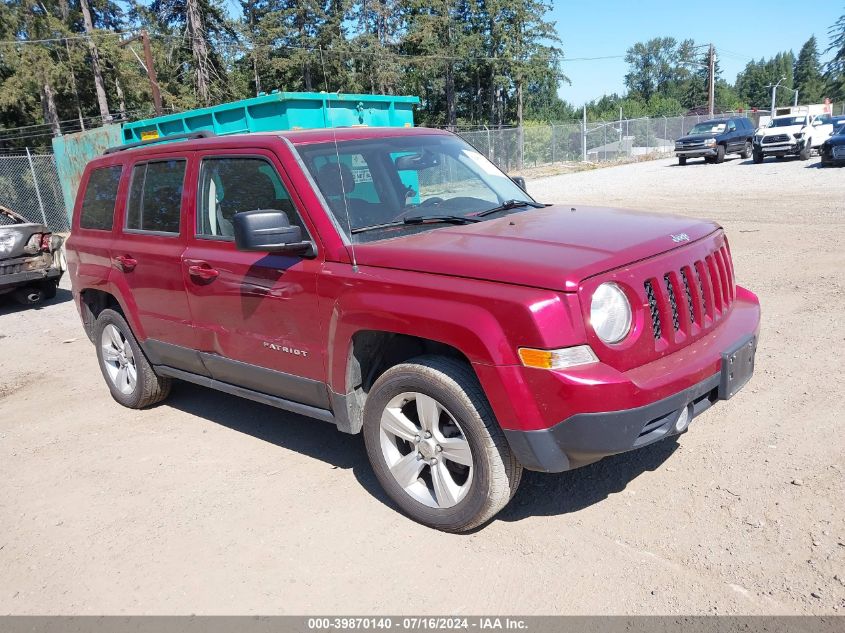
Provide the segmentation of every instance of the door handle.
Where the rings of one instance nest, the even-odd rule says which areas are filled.
[[[119,255],[114,258],[114,261],[118,268],[125,272],[129,272],[133,271],[137,264],[137,260],[127,255]]]
[[[198,279],[205,281],[210,281],[216,279],[219,275],[219,271],[210,267],[207,263],[189,265],[188,269],[189,275]]]

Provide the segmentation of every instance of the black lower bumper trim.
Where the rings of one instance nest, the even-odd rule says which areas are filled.
[[[684,408],[691,405],[691,419],[703,412],[719,399],[720,374],[716,373],[704,381],[664,399],[641,407],[619,411],[577,414],[547,429],[532,431],[504,430],[505,434],[512,450],[526,469],[545,472],[561,472],[589,464],[607,456],[624,452],[647,445],[680,432],[675,429],[675,423]]]

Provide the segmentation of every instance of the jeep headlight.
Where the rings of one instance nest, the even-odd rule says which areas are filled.
[[[591,324],[598,337],[605,343],[614,344],[623,340],[630,330],[632,322],[632,315],[631,306],[625,294],[617,284],[608,282],[600,285],[593,294],[591,302],[590,315]]]
[[[708,139],[707,138],[704,142],[705,146],[711,147],[716,145],[716,139],[712,138]]]

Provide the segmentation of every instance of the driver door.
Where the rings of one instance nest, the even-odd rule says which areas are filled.
[[[203,152],[198,155],[199,164],[195,211],[187,248],[183,256],[183,276],[203,362],[211,376],[218,380],[314,407],[329,409],[317,308],[316,284],[320,263],[318,259],[286,254],[238,251],[234,242],[232,220],[237,213],[258,209],[284,210],[292,225],[300,225],[306,240],[315,234],[303,219],[300,201],[291,193],[292,187],[276,157],[271,152],[257,153],[253,150],[249,154]]]

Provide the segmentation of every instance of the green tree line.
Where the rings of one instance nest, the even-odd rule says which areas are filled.
[[[422,100],[416,116],[422,124],[446,126],[507,126],[526,121],[549,122],[580,118],[581,110],[561,100],[557,92],[564,83],[562,41],[557,27],[548,17],[552,5],[545,0],[225,0],[125,0],[3,0],[0,10],[0,145],[49,143],[49,135],[97,124],[102,120],[146,117],[154,113],[141,42],[127,40],[146,29],[166,111],[177,111],[253,96],[261,92],[310,90],[418,95]],[[626,52],[626,95],[610,94],[586,104],[590,120],[672,115],[706,111],[708,90],[708,46],[667,36],[633,44]],[[771,85],[781,81],[777,104],[790,103],[796,88],[802,103],[845,100],[845,14],[831,25],[824,44],[811,36],[796,56],[790,51],[749,62],[733,83],[723,78],[717,50],[714,103],[719,111],[769,107]]]
[[[253,96],[261,92],[314,90],[417,95],[422,99],[417,118],[430,125],[509,125],[526,118],[556,119],[566,110],[556,91],[565,78],[561,70],[562,50],[555,24],[546,18],[551,7],[543,0],[237,0],[237,11],[230,11],[218,0],[159,0],[126,4],[108,0],[5,0],[0,7],[0,125],[6,129],[41,124],[52,132],[84,126],[87,120],[152,115],[152,102],[141,42],[124,43],[141,29],[149,31],[155,68],[166,110],[182,110]]]
[[[588,117],[592,120],[612,120],[619,117],[632,118],[648,116],[674,116],[689,113],[705,114],[708,110],[708,45],[698,45],[691,39],[679,41],[671,37],[658,37],[645,42],[636,43],[628,49],[625,58],[629,68],[624,80],[628,93],[606,95],[587,104]],[[716,112],[758,109],[770,110],[772,85],[781,82],[776,94],[776,106],[793,104],[796,89],[800,104],[821,103],[827,97],[833,102],[845,102],[845,14],[828,29],[829,45],[822,51],[816,37],[812,36],[804,43],[797,57],[790,51],[779,52],[772,57],[749,61],[732,84],[723,77],[717,53],[715,67],[714,103]],[[824,54],[831,55],[826,64],[821,61]]]

